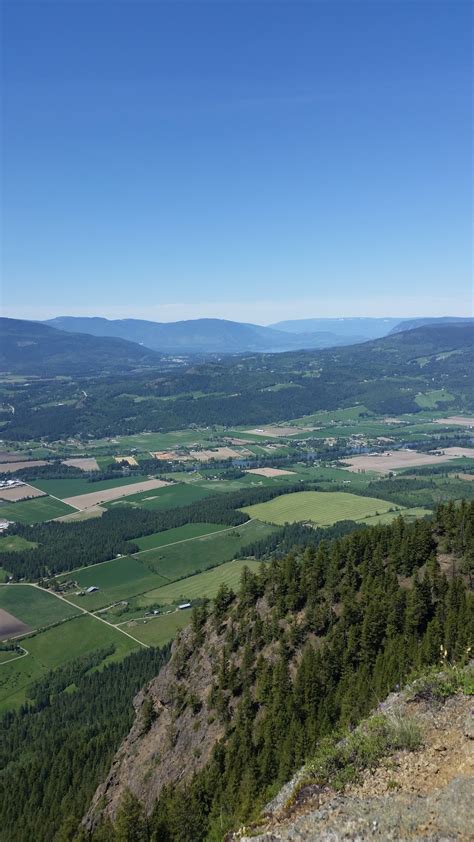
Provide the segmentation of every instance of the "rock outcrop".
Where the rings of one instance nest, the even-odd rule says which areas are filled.
[[[378,709],[379,713],[415,720],[422,730],[423,742],[418,752],[401,751],[384,758],[376,768],[367,770],[358,783],[347,788],[341,793],[311,783],[306,770],[301,770],[265,808],[261,826],[241,830],[230,837],[233,842],[333,842],[345,840],[386,840],[428,842],[467,842],[474,839],[474,697],[458,693],[444,700],[429,698],[418,692],[416,684],[402,693],[392,694]]]

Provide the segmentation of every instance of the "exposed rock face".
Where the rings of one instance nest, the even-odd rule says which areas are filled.
[[[187,626],[173,645],[171,659],[155,679],[142,689],[134,699],[135,721],[129,734],[117,752],[106,780],[97,790],[83,823],[90,829],[101,817],[108,816],[114,819],[122,797],[127,789],[137,796],[150,813],[164,785],[189,779],[208,762],[214,745],[223,735],[223,726],[208,713],[206,702],[212,680],[212,658],[206,653],[216,636],[209,629],[206,648],[195,649],[192,628]]]
[[[474,840],[474,750],[471,736],[472,698],[459,694],[450,698],[443,704],[422,699],[406,693],[391,695],[380,707],[380,712],[416,718],[424,730],[423,747],[414,753],[403,751],[386,758],[377,768],[366,772],[359,784],[347,788],[343,794],[309,784],[300,791],[292,807],[288,807],[294,791],[305,777],[302,769],[265,808],[266,822],[249,836],[244,828],[232,836],[234,842],[339,842],[350,839],[358,842],[367,839],[428,842],[454,842]]]

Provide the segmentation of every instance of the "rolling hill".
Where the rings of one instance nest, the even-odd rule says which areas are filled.
[[[14,319],[0,318],[0,370],[7,373],[45,376],[72,375],[91,375],[107,372],[124,372],[160,364],[161,357],[152,351],[141,347],[137,344],[118,338],[101,338],[79,333],[71,333],[59,330],[44,324]]]

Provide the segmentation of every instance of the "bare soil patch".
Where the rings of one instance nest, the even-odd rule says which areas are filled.
[[[64,460],[62,460],[65,465],[79,468],[80,470],[87,471],[94,471],[99,470],[99,466],[96,459],[92,457],[77,457]]]
[[[470,482],[474,481],[474,474],[470,473],[454,473],[449,475],[452,478],[459,479]]]
[[[14,452],[6,451],[0,451],[0,462],[11,462],[20,461],[24,460],[24,454]]]
[[[249,469],[244,472],[251,474],[254,474],[270,478],[285,475],[294,475],[296,472],[292,471],[280,469],[268,467],[262,468]]]
[[[30,632],[32,629],[22,621],[3,609],[0,609],[0,639],[4,640],[14,636]]]
[[[461,448],[454,447],[444,449],[441,454],[420,453],[410,450],[401,450],[379,454],[370,454],[343,460],[349,466],[348,470],[355,472],[373,471],[382,473],[386,473],[401,468],[438,464],[463,456],[474,457],[474,448]]]
[[[450,424],[469,427],[474,427],[474,417],[469,417],[456,415],[445,418],[438,419],[434,422],[436,423],[445,425]]]
[[[46,465],[48,463],[44,460],[31,460],[29,461],[5,461],[0,464],[0,473],[14,473],[14,472],[24,468],[38,467]]]
[[[24,484],[13,488],[0,488],[0,499],[13,502],[21,500],[43,496],[45,496],[46,493],[28,484]]]
[[[64,499],[64,503],[71,505],[82,510],[91,508],[102,503],[143,492],[154,490],[171,484],[162,480],[152,479],[132,484],[88,493]]]
[[[201,462],[206,462],[214,459],[218,460],[230,458],[237,458],[242,454],[237,451],[228,447],[219,447],[212,450],[194,450],[189,453],[191,458]]]

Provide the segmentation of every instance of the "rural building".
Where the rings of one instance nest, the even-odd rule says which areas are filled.
[[[99,588],[95,586],[91,586],[86,589],[86,593],[88,594],[93,593],[99,590]]]
[[[186,609],[191,607],[191,603],[190,602],[186,602],[179,605],[178,608],[181,610]]]

